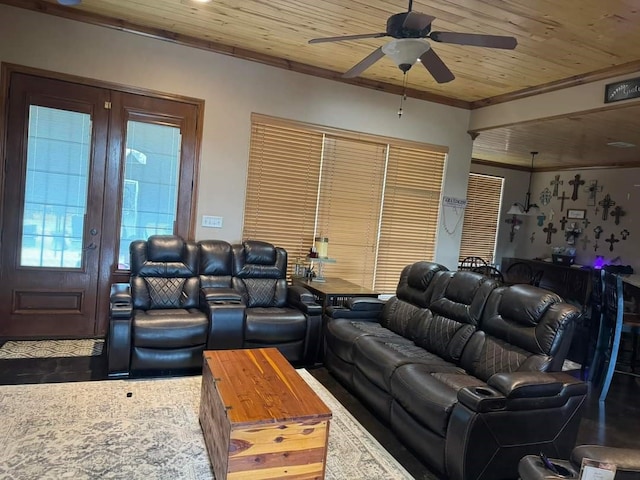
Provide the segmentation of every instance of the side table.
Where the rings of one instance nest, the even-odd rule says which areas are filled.
[[[325,278],[325,282],[318,282],[302,277],[293,277],[292,282],[295,285],[299,285],[304,287],[316,296],[317,301],[321,303],[323,308],[323,314],[328,306],[333,306],[340,305],[350,298],[357,297],[377,297],[380,293],[370,289],[339,278]]]

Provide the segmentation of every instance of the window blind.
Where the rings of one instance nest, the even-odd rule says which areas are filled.
[[[382,196],[386,151],[386,145],[331,136],[325,137],[320,186],[317,230],[318,236],[329,237],[328,257],[336,259],[336,263],[326,263],[324,273],[328,277],[338,277],[369,288],[373,286],[375,259]]]
[[[381,222],[379,244],[377,258],[375,289],[387,293],[395,292],[400,273],[406,265],[422,260],[433,260],[435,252],[435,241],[438,218],[441,188],[445,158],[445,153],[395,146],[390,146],[389,150],[388,167]]]
[[[386,293],[394,293],[401,269],[417,260],[433,260],[442,178],[447,148],[307,124],[253,114],[246,194],[243,239],[264,240],[285,248],[289,254],[289,273],[296,259],[304,260],[316,236],[329,237],[328,256],[337,262],[324,264],[324,276],[341,278]]]
[[[460,259],[470,256],[480,257],[490,263],[494,262],[497,231],[504,179],[500,177],[470,173],[467,194],[467,204],[464,215],[460,252]]]
[[[288,253],[288,266],[290,272],[297,259],[304,259],[313,242],[323,134],[291,128],[287,126],[253,122],[252,126],[244,217],[243,238],[266,241],[286,249]]]

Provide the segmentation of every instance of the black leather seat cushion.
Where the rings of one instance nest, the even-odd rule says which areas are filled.
[[[391,377],[390,384],[394,399],[416,420],[434,432],[445,437],[450,415],[457,402],[457,393],[460,388],[470,386],[487,386],[484,382],[476,378],[465,374],[463,370],[454,366],[445,366],[414,364],[406,364],[397,368]]]
[[[353,351],[354,343],[360,336],[372,336],[377,338],[394,339],[392,340],[411,344],[411,341],[397,334],[375,322],[362,321],[343,319],[336,319],[328,321],[326,339],[328,348],[337,356],[342,360],[348,363],[353,363]]]
[[[256,307],[246,309],[245,341],[249,342],[266,343],[277,343],[297,341],[305,338],[307,327],[307,321],[305,315],[300,311],[292,308],[284,307]]]
[[[408,343],[404,338],[380,338],[364,336],[358,339],[353,349],[353,363],[362,374],[371,382],[384,391],[391,393],[390,378],[396,368],[406,363],[422,363],[441,367],[456,368],[456,366],[412,343]]]
[[[133,344],[138,347],[166,349],[186,347],[205,344],[207,340],[208,328],[209,323],[206,314],[196,309],[161,309],[145,311],[139,310],[134,311],[132,326]]]

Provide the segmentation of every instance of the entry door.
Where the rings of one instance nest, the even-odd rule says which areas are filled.
[[[89,336],[94,334],[103,205],[108,125],[108,90],[14,73],[10,85],[2,228],[2,270],[0,276],[0,336],[19,337],[44,336]]]
[[[129,243],[156,234],[175,234],[192,239],[194,201],[193,185],[197,164],[196,159],[199,107],[198,103],[129,93],[13,72],[10,80],[5,178],[2,211],[2,244],[0,282],[0,337],[20,338],[87,337],[104,335],[108,325],[108,300],[111,283],[129,280]]]

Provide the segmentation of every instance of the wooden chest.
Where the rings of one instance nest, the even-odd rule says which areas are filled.
[[[256,349],[204,351],[204,358],[200,412],[200,422],[216,479],[301,479],[324,478],[331,411],[295,371],[276,348]]]

